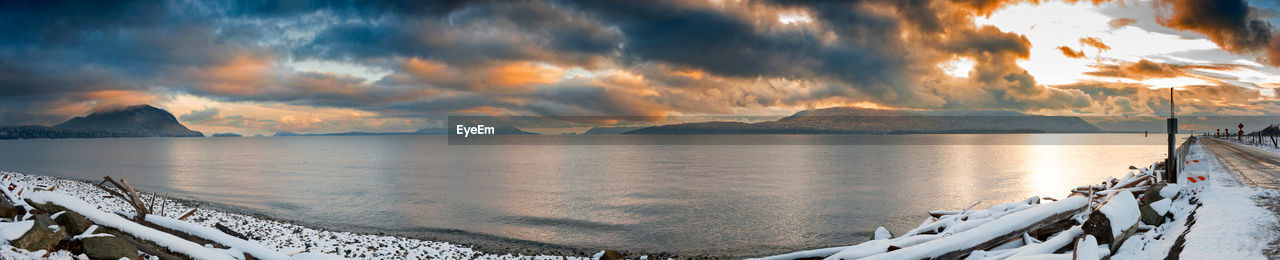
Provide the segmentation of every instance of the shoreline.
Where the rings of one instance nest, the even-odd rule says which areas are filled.
[[[596,251],[496,237],[489,241],[473,238],[480,235],[462,235],[454,237],[413,236],[400,232],[386,232],[329,226],[290,220],[270,216],[216,203],[171,196],[156,195],[157,213],[167,216],[177,216],[192,208],[199,209],[186,221],[211,227],[219,223],[267,247],[284,251],[300,249],[307,251],[329,253],[357,259],[366,258],[458,258],[481,259],[589,259]],[[98,189],[89,181],[0,170],[0,174],[8,175],[15,179],[34,185],[45,184],[57,186],[57,192],[79,198],[106,211],[131,212],[123,202]],[[643,254],[656,256],[660,254]]]

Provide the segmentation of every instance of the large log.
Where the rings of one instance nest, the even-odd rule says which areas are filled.
[[[881,259],[958,259],[975,250],[986,249],[996,246],[1007,240],[1021,236],[1025,233],[1043,226],[1052,224],[1066,218],[1084,212],[1089,204],[1089,199],[1082,197],[1070,197],[1057,202],[1042,205],[1019,211],[993,220],[987,223],[969,230],[894,251],[870,256],[862,259],[874,260]],[[827,259],[852,259],[840,254],[836,254]]]

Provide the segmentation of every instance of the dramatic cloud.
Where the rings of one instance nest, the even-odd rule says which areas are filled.
[[[1244,0],[1200,1],[1196,0],[1155,0],[1157,10],[1162,11],[1162,15],[1159,19],[1160,24],[1176,29],[1200,32],[1229,52],[1239,53],[1266,52],[1260,60],[1275,66],[1280,66],[1280,39],[1276,39],[1277,35],[1276,30],[1266,18],[1263,12],[1251,6]]]
[[[1275,110],[1274,98],[1259,91],[1280,87],[1275,70],[1238,62],[1201,62],[1183,45],[1193,41],[1231,53],[1231,60],[1254,58],[1270,66],[1280,65],[1280,42],[1265,10],[1243,1],[1156,0],[1154,4],[1120,3],[1156,13],[1157,18],[1139,11],[1105,17],[1083,7],[1053,12],[1081,15],[1066,17],[1072,28],[1039,23],[1035,15],[1012,22],[1050,31],[1043,35],[1001,27],[984,20],[1003,15],[1009,7],[1067,2],[1076,6],[1117,5],[1111,1],[927,0],[819,1],[324,1],[52,1],[4,3],[0,9],[0,124],[51,124],[102,108],[148,102],[170,110],[198,130],[221,132],[400,130],[433,127],[445,116],[463,114],[653,116],[678,115],[786,115],[801,109],[840,106],[930,110],[1009,110],[1047,114],[1138,114],[1159,112],[1154,87],[1182,87],[1215,102],[1187,103],[1189,111],[1239,113],[1230,106]],[[1073,65],[1077,70],[1036,70],[1045,63]],[[1158,48],[1144,45],[1171,39],[1178,43]],[[1161,32],[1148,26],[1167,26]]]

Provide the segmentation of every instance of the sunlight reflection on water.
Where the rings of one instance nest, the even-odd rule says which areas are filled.
[[[929,209],[960,209],[981,199],[983,207],[1036,195],[1062,197],[1073,187],[1124,175],[1130,165],[1142,167],[1164,156],[1163,137],[1143,138],[1141,134],[1019,134],[1005,135],[791,136],[787,145],[448,145],[445,136],[91,139],[81,140],[0,140],[0,169],[83,179],[99,179],[104,175],[123,177],[142,190],[219,203],[282,218],[363,230],[418,232],[429,237],[445,229],[578,247],[718,255],[741,257],[858,243],[881,224],[898,234],[921,223]],[[1083,145],[882,145],[896,142],[917,143],[921,140],[950,140],[965,144],[996,139],[1004,143],[1073,140]],[[544,142],[590,142],[591,138],[711,138],[655,136],[607,137],[544,136]],[[840,142],[831,138],[875,138],[880,145],[797,145]],[[723,141],[762,136],[715,136]],[[1104,145],[1120,139],[1124,145]]]

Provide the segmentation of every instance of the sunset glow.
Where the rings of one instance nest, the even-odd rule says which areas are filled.
[[[1280,71],[1270,56],[1280,44],[1240,43],[1217,35],[1249,33],[1248,28],[1204,28],[1185,22],[1184,13],[1200,10],[1172,0],[1134,1],[1011,1],[980,5],[943,1],[917,6],[876,3],[796,4],[748,1],[686,1],[662,5],[606,6],[570,1],[501,2],[432,7],[420,12],[346,12],[331,6],[304,6],[297,10],[210,8],[197,3],[174,2],[143,14],[106,10],[104,15],[155,17],[132,25],[87,21],[74,31],[51,39],[57,28],[35,25],[13,30],[0,48],[3,91],[0,119],[9,124],[52,124],[96,109],[140,103],[157,104],[188,120],[181,120],[196,130],[268,133],[279,131],[332,132],[363,130],[406,130],[435,127],[449,115],[757,115],[786,115],[805,109],[846,106],[922,110],[1002,110],[1038,114],[1109,115],[1113,110],[1160,114],[1166,101],[1143,93],[1172,87],[1209,95],[1181,104],[1202,114],[1235,113],[1229,106],[1256,107],[1263,114],[1277,114],[1275,88],[1280,86]],[[1194,17],[1232,22],[1267,18],[1257,13],[1235,18],[1200,14]],[[1249,5],[1256,13],[1271,12],[1268,5]],[[124,46],[108,53],[95,47]],[[35,21],[59,17],[13,17]],[[172,16],[195,17],[180,21],[166,21]],[[91,35],[110,35],[105,41]]]

